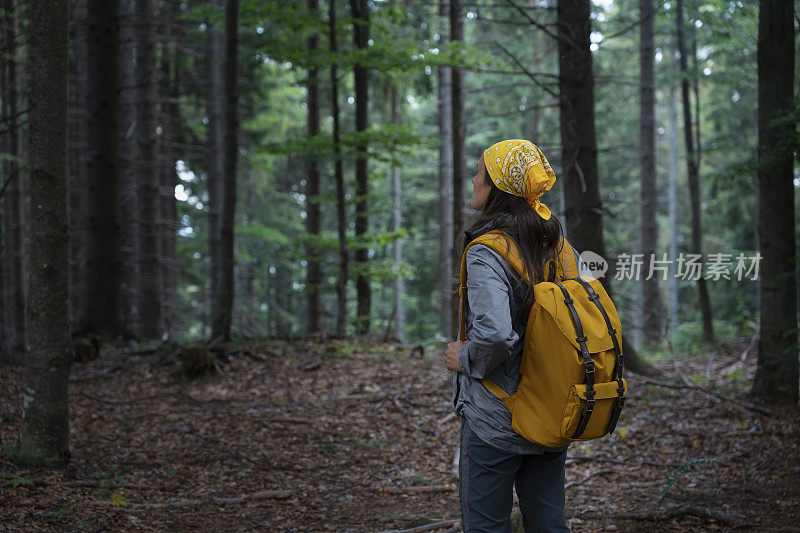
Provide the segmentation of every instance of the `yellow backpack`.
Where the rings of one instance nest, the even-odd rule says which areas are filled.
[[[622,377],[621,326],[617,310],[600,281],[587,276],[581,277],[570,244],[563,238],[563,248],[551,273],[552,259],[546,265],[550,280],[534,283],[535,301],[528,316],[520,369],[521,380],[515,394],[509,395],[489,379],[483,378],[480,382],[505,403],[512,415],[512,429],[532,442],[551,447],[560,447],[574,441],[600,438],[614,431],[627,394],[627,381]],[[505,259],[530,284],[524,272],[522,259],[512,238],[502,231],[493,230],[470,242],[464,251],[461,264],[459,293],[461,310],[460,339],[466,340],[467,271],[466,254],[468,248],[476,244],[487,245]]]

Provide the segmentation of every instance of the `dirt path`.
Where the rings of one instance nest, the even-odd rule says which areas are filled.
[[[159,531],[170,530],[299,532],[304,531],[376,532],[459,518],[457,482],[452,467],[460,422],[450,415],[450,378],[437,357],[413,358],[405,348],[382,345],[367,347],[338,342],[325,345],[279,343],[244,349],[232,355],[221,373],[189,381],[175,375],[172,363],[158,366],[158,356],[108,355],[95,362],[75,365],[71,376],[72,460],[67,470],[55,473],[20,469],[0,458],[0,531]],[[677,379],[673,365],[664,365],[664,380],[683,388],[665,387],[631,377],[629,401],[614,436],[570,447],[567,475],[568,520],[573,531],[800,531],[800,417],[795,409],[772,414],[736,398],[752,376],[752,360],[741,362],[742,346],[731,346],[709,366],[709,375],[723,378],[706,384],[706,361],[680,363],[685,378],[703,382],[706,392]],[[9,445],[18,433],[23,368],[0,366],[0,442]],[[320,360],[319,368],[302,371],[303,364]]]

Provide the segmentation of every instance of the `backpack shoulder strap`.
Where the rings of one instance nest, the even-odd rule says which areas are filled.
[[[526,283],[530,282],[524,271],[523,260],[519,252],[516,244],[511,236],[500,230],[492,230],[471,241],[468,246],[479,244],[486,245],[497,253],[511,265],[517,273],[525,279]],[[466,279],[466,250],[462,260],[463,274]]]
[[[476,244],[484,244],[502,256],[529,285],[530,280],[523,266],[523,261],[516,244],[511,236],[500,230],[492,230],[469,242],[465,248],[462,257],[460,268],[460,276],[459,295],[461,318],[459,330],[459,340],[466,340],[466,288],[467,274],[466,261],[467,249]],[[574,249],[567,239],[562,237],[563,245],[561,252],[557,258],[555,268],[550,270],[553,260],[548,261],[546,278],[550,281],[560,281],[577,277],[579,272]]]

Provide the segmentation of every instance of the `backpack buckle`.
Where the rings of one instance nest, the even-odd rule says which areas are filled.
[[[587,300],[594,301],[599,299],[599,295],[596,293],[595,293],[587,298],[589,299]]]
[[[576,337],[576,341],[580,343],[585,343],[588,339],[588,337],[584,336],[580,337]]]

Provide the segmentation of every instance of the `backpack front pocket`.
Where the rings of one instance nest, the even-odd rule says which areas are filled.
[[[618,381],[612,381],[595,385],[594,407],[584,430],[577,438],[573,436],[579,424],[582,415],[587,405],[587,384],[574,384],[568,394],[562,418],[561,435],[564,439],[575,440],[590,440],[604,436],[607,432],[613,409],[619,399]],[[623,396],[627,391],[627,382],[623,377]]]

